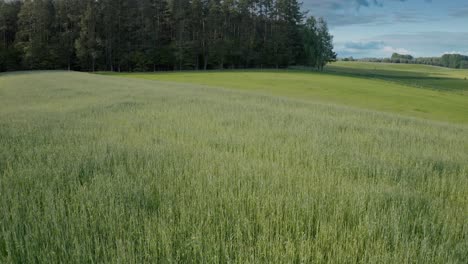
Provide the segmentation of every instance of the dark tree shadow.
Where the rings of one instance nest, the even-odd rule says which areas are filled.
[[[409,71],[388,70],[378,69],[363,69],[331,66],[327,66],[324,73],[332,75],[366,78],[373,79],[379,79],[420,88],[442,91],[459,92],[468,91],[468,80],[460,78],[446,77],[441,73],[441,77],[432,76],[428,73]]]

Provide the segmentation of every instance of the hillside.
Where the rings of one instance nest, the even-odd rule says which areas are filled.
[[[240,73],[230,72],[201,74],[183,73],[131,76],[162,80],[160,81],[68,72],[26,72],[0,75],[0,245],[0,263],[60,262],[65,263],[141,263],[145,262],[250,263],[342,263],[348,261],[375,263],[463,263],[467,261],[468,199],[468,126],[449,122],[466,123],[466,97],[458,93],[411,87],[384,81],[295,72]],[[373,111],[383,104],[388,113]],[[445,122],[415,118],[412,114]],[[415,108],[427,109],[428,113],[416,111]],[[411,108],[405,100],[413,100]]]
[[[327,67],[325,74],[302,69],[284,70],[249,71],[193,72],[147,73],[103,73],[117,76],[183,83],[191,83],[260,93],[317,102],[331,103],[349,106],[441,121],[468,124],[468,80],[464,80],[464,74],[468,75],[468,71],[453,70],[437,67],[418,65],[407,65],[346,62],[339,62]]]

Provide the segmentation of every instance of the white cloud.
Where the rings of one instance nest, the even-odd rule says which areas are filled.
[[[375,24],[392,24],[396,21],[405,22],[419,22],[429,20],[434,21],[434,16],[426,16],[416,15],[407,11],[388,12],[385,8],[389,3],[399,3],[403,4],[409,0],[303,0],[303,6],[305,10],[309,10],[311,15],[326,17],[331,27],[338,26],[346,26],[359,24],[364,25]],[[370,14],[365,12],[371,8],[373,10]],[[429,4],[432,0],[425,0]]]
[[[427,32],[403,33],[379,35],[364,40],[368,41],[377,40],[385,42],[385,46],[393,47],[394,50],[398,50],[398,48],[403,48],[415,57],[425,57],[440,56],[444,54],[444,52],[460,52],[464,54],[468,54],[466,48],[468,41],[468,31],[460,32],[451,32],[429,31]],[[389,52],[392,49],[388,48]]]
[[[411,54],[411,51],[408,50],[403,48],[395,48],[390,46],[387,46],[383,47],[383,52],[390,55],[391,54],[395,53],[404,54],[406,55]]]
[[[348,42],[335,43],[336,51],[340,57],[344,57],[351,56],[360,58],[361,57],[390,57],[393,53],[406,54],[404,55],[411,54],[413,52],[405,48],[399,47],[395,47],[388,43],[381,41],[376,40],[372,41]]]

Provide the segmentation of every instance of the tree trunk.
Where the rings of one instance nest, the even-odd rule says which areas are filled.
[[[67,62],[68,71],[72,70],[71,69],[71,57],[69,53],[68,58],[68,64]]]

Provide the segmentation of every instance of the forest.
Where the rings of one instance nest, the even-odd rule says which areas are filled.
[[[440,57],[413,57],[412,55],[408,55],[393,53],[391,58],[368,58],[360,59],[360,61],[372,62],[395,63],[416,64],[420,64],[437,66],[458,69],[468,69],[468,57],[460,54],[445,54]],[[342,60],[348,61],[355,60],[351,58],[346,58]]]
[[[85,71],[137,71],[192,70],[234,68],[281,68],[293,65],[303,65],[322,69],[329,62],[335,60],[336,55],[333,51],[332,37],[325,20],[308,15],[297,0],[21,0],[0,0],[0,71],[51,69],[63,69]]]

